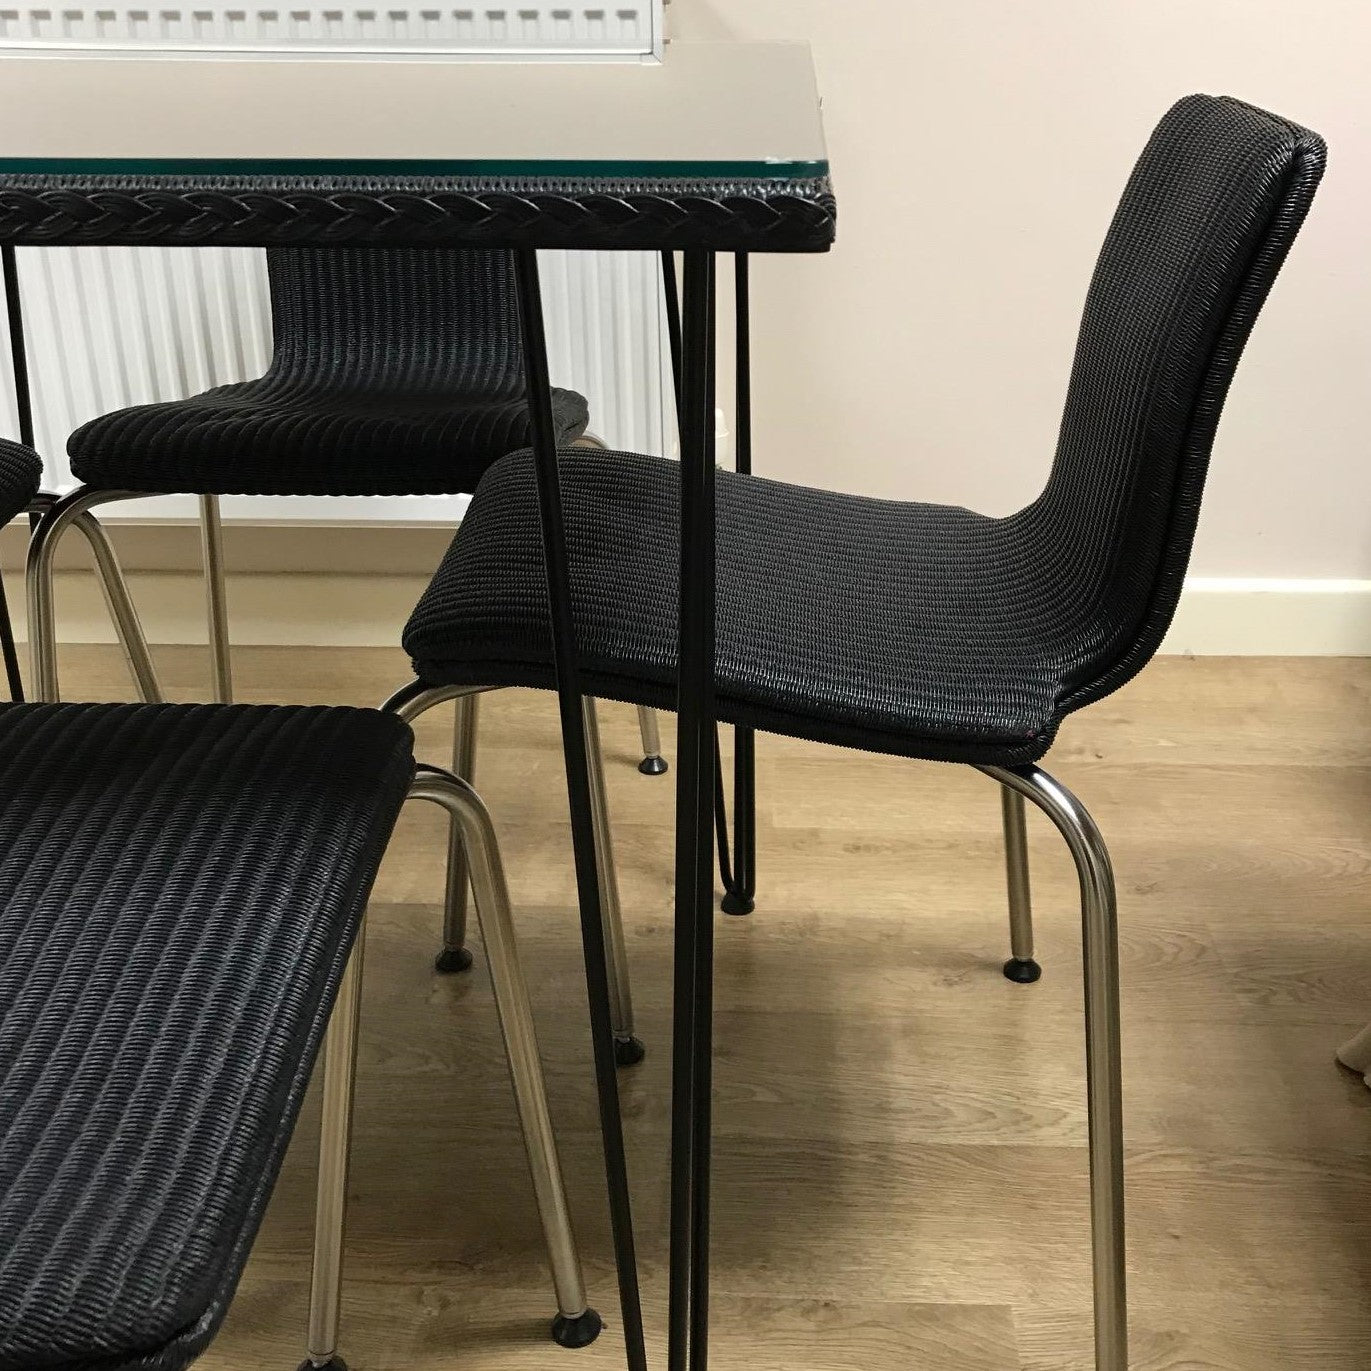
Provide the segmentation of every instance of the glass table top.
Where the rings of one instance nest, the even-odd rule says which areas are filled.
[[[291,59],[252,57],[20,55],[0,57],[0,175],[171,177],[219,176],[567,179],[617,182],[690,179],[783,181],[823,178],[828,172],[814,72],[806,44],[676,43],[660,64],[480,62],[460,59]]]

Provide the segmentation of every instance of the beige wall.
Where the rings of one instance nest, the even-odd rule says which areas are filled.
[[[1330,141],[1330,171],[1305,231],[1258,327],[1231,395],[1192,571],[1212,576],[1371,578],[1371,170],[1371,6],[1364,0],[818,0],[671,0],[672,33],[683,38],[802,38],[813,44],[840,207],[839,242],[831,258],[759,259],[754,266],[757,468],[765,473],[878,495],[956,502],[999,513],[1028,499],[1043,479],[1055,436],[1079,309],[1095,253],[1125,177],[1151,126],[1173,99],[1195,90],[1236,95],[1311,125]]]

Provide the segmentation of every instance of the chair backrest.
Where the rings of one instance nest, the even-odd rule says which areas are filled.
[[[267,251],[275,343],[269,376],[274,382],[367,392],[426,391],[506,398],[522,396],[524,384],[512,254],[495,250],[290,247]]]
[[[1132,173],[1103,246],[1089,289],[1053,469],[1042,497],[1015,517],[1058,606],[1058,624],[1071,623],[1068,708],[1101,697],[1137,671],[1157,649],[1174,613],[1190,552],[1213,439],[1227,391],[1249,332],[1310,204],[1325,166],[1325,145],[1315,133],[1237,100],[1198,95],[1181,100],[1161,120]]]

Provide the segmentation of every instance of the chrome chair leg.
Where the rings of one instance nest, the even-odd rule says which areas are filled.
[[[515,943],[506,881],[493,827],[482,803],[467,783],[438,769],[420,768],[408,798],[429,800],[442,806],[468,846],[468,861],[510,1073],[547,1248],[559,1312],[552,1324],[553,1337],[564,1347],[582,1347],[593,1341],[603,1327],[599,1314],[588,1303],[546,1097],[531,1009]],[[363,958],[363,935],[360,931],[336,1000],[323,1048],[323,1091],[315,1236],[306,1356],[298,1371],[347,1371],[338,1353],[342,1270]]]
[[[639,705],[637,711],[643,757],[638,766],[639,771],[646,775],[662,775],[668,770],[668,764],[662,756],[659,725],[657,711],[651,707]]]
[[[1107,847],[1093,819],[1071,792],[1036,766],[1010,769],[982,766],[984,772],[1036,804],[1048,815],[1066,840],[1077,869],[1081,892],[1083,928],[1086,1040],[1096,1371],[1128,1371],[1123,1152],[1116,891]]]
[[[32,671],[31,692],[35,700],[52,701],[58,700],[54,595],[53,590],[53,562],[57,541],[70,523],[75,524],[86,538],[96,562],[99,582],[140,699],[155,703],[163,699],[148,648],[115,553],[102,526],[89,511],[97,504],[140,497],[137,493],[93,491],[82,486],[66,496],[41,506],[42,514],[29,542],[26,570],[26,586]]]
[[[626,951],[603,779],[603,763],[597,723],[591,701],[586,701],[586,732],[602,915],[608,961],[607,967],[617,1058],[620,1065],[631,1065],[641,1060],[646,1051],[635,1035]],[[393,694],[382,706],[384,712],[394,713],[409,723],[434,706],[452,700],[474,702],[482,689],[464,686],[429,687],[415,680]],[[452,903],[451,856],[450,852],[448,909]],[[474,725],[475,714],[468,716]]]
[[[93,514],[88,511],[77,516],[73,522],[86,540],[96,562],[98,581],[123,654],[140,699],[145,702],[161,702],[163,697],[147,643],[122,571],[106,531]],[[55,672],[55,639],[51,639],[54,645],[53,656]]]
[[[1018,984],[1036,983],[1043,971],[1034,957],[1031,893],[1023,795],[1008,786],[1001,786],[1001,793],[1010,928],[1011,958],[1003,965],[1004,976]]]
[[[488,812],[470,785],[452,775],[422,767],[411,788],[410,797],[432,801],[445,808],[466,844],[468,867],[527,1155],[546,1243],[559,1312],[552,1323],[553,1338],[563,1347],[583,1347],[601,1332],[601,1317],[588,1303],[548,1107],[528,993],[517,954],[507,885],[494,830]]]
[[[604,776],[603,761],[595,700],[587,698],[583,702],[589,784],[596,852],[601,918],[609,967],[610,1002],[616,1061],[620,1066],[633,1065],[643,1061],[646,1046],[635,1034],[629,970]]]
[[[465,971],[472,965],[472,955],[466,944],[469,877],[465,846],[459,826],[454,820],[449,827],[448,851],[442,948],[435,958],[435,970],[444,974]],[[470,783],[474,781],[479,701],[479,695],[468,695],[454,700],[454,726],[452,770],[457,777]]]
[[[307,1354],[298,1371],[346,1371],[346,1365],[337,1355],[341,1307],[341,1285],[350,1154],[365,931],[365,920],[359,931],[340,986],[323,1045],[321,1121],[316,1200],[315,1229],[307,1337]]]
[[[208,634],[211,661],[213,698],[216,703],[230,703],[233,697],[230,648],[220,507],[218,495],[202,494],[199,498],[203,565],[206,589]]]

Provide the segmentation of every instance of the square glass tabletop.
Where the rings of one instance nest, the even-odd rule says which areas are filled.
[[[663,176],[808,178],[827,171],[813,70],[807,45],[779,43],[675,44],[661,64],[520,63],[454,59],[304,59],[244,57],[18,55],[0,58],[0,171],[59,173],[229,171],[290,175],[324,171],[359,174],[627,177]]]
[[[817,251],[833,241],[833,205],[813,66],[806,44],[671,44],[662,64],[516,63],[447,59],[21,55],[0,58],[0,241],[15,243],[271,243],[321,241],[372,244],[650,248]]]

